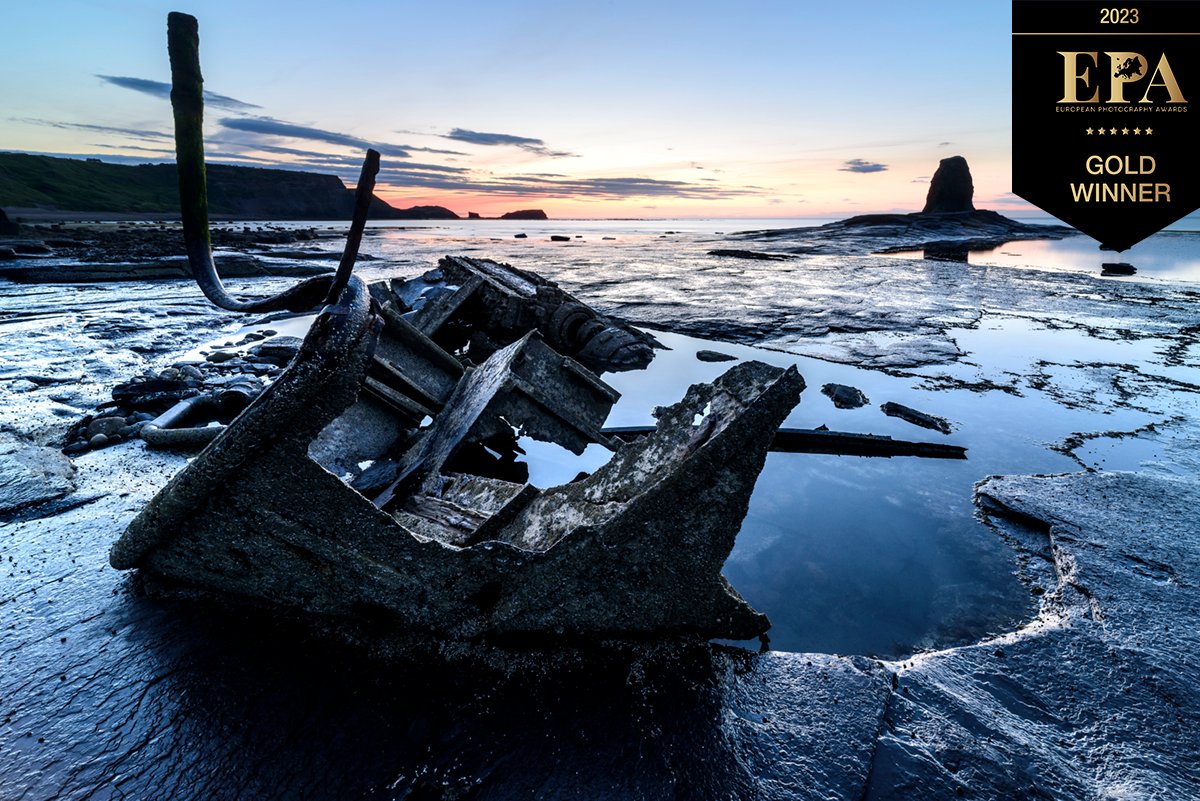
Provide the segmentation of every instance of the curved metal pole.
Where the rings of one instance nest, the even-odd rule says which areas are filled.
[[[178,12],[168,14],[168,47],[172,76],[171,102],[173,110],[182,220],[189,265],[194,278],[206,297],[219,307],[234,311],[308,310],[322,303],[333,303],[347,283],[355,262],[373,193],[380,155],[374,150],[368,150],[356,192],[355,211],[350,233],[336,274],[309,279],[275,296],[248,300],[235,297],[226,290],[216,269],[211,248],[203,144],[203,80],[200,69],[198,23],[195,17]]]

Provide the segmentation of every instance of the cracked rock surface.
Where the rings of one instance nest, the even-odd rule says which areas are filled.
[[[981,798],[1195,798],[1200,785],[1200,694],[1191,678],[1199,666],[1196,615],[1200,605],[1200,532],[1193,512],[1200,500],[1200,486],[1195,481],[1128,473],[1083,473],[1066,475],[996,477],[980,483],[976,498],[992,525],[1012,540],[1026,561],[1029,578],[1044,588],[1041,615],[1025,629],[990,642],[927,656],[897,665],[898,691],[890,696],[866,797]]]

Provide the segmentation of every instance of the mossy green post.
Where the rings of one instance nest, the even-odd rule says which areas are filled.
[[[185,239],[189,250],[198,245],[209,248],[211,244],[208,223],[208,209],[203,140],[203,80],[200,68],[198,22],[195,17],[179,12],[171,12],[168,16],[168,48],[172,77],[171,99],[175,125],[176,156],[180,185],[180,202]]]

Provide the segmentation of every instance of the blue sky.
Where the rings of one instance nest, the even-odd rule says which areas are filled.
[[[1006,2],[711,3],[707,2],[373,2],[192,2],[49,0],[5,5],[5,46],[0,57],[0,149],[157,161],[170,160],[170,111],[161,86],[170,80],[165,43],[166,13],[178,9],[199,17],[205,88],[215,95],[205,110],[209,160],[265,166],[279,164],[337,173],[351,182],[368,143],[385,152],[379,193],[396,204],[439,203],[462,213],[540,206],[556,216],[804,216],[919,207],[938,159],[960,153],[971,163],[979,206],[1009,207],[1010,4]]]

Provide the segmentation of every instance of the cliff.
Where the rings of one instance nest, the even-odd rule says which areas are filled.
[[[33,208],[69,211],[179,214],[177,178],[175,164],[122,165],[93,160],[81,160],[13,153],[0,153],[0,207]],[[210,164],[207,171],[210,213],[215,217],[258,219],[340,220],[352,217],[354,193],[336,176],[285,170]],[[440,206],[421,206],[399,210],[376,198],[370,211],[373,219],[458,219],[455,213]]]

